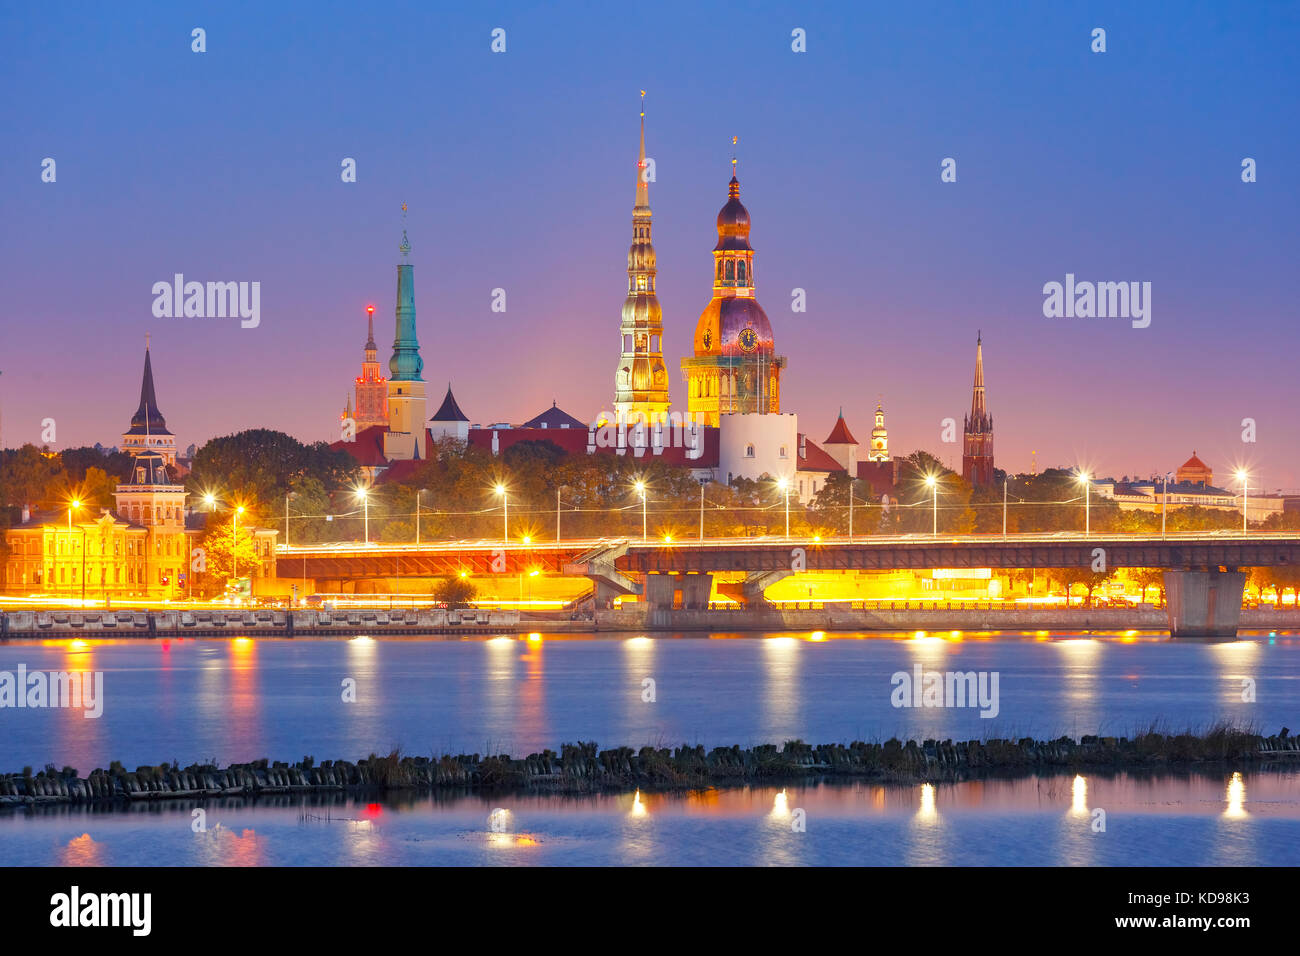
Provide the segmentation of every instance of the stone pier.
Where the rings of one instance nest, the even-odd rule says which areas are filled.
[[[1224,571],[1216,569],[1189,569],[1185,570],[1167,570],[1163,572],[1170,630],[1173,637],[1236,637],[1240,621],[1246,572],[1236,570]]]

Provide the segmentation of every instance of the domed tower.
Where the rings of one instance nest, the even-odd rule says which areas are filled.
[[[628,253],[628,293],[622,309],[621,328],[621,356],[616,374],[615,411],[620,420],[631,423],[643,422],[649,424],[664,419],[669,409],[668,378],[662,354],[662,313],[656,290],[656,256],[652,241],[652,214],[648,201],[647,166],[645,152],[644,113],[642,109],[639,157],[637,165],[636,199],[633,214],[633,240]]]
[[[718,241],[713,250],[714,264],[713,296],[697,322],[693,344],[695,357],[682,359],[682,370],[688,386],[688,407],[691,419],[707,426],[719,426],[721,414],[774,414],[780,411],[780,375],[787,361],[776,353],[771,325],[765,312],[754,296],[754,251],[749,241],[750,217],[742,201],[733,157],[733,175],[729,183],[728,199],[716,218]]]
[[[882,403],[878,402],[876,410],[867,460],[884,462],[889,460],[887,429],[885,425],[883,407]]]

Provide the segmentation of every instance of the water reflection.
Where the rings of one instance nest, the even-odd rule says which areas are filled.
[[[772,728],[780,741],[799,736],[800,695],[799,690],[799,672],[801,645],[795,638],[787,636],[776,636],[765,639],[762,643],[763,668],[765,689],[762,698],[762,702],[766,724]]]

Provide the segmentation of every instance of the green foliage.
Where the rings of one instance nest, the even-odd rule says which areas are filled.
[[[444,603],[450,608],[468,608],[478,592],[475,587],[470,581],[456,577],[451,577],[438,582],[431,590],[431,596],[435,601]]]

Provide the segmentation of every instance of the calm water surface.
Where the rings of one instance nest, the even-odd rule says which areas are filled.
[[[105,813],[65,807],[0,813],[0,864],[8,865],[871,865],[1295,865],[1300,862],[1300,775],[1262,772],[1242,775],[1098,775],[989,780],[932,786],[822,785],[711,790],[686,794],[606,795],[580,798],[499,796],[428,797],[393,803],[272,798],[250,805],[242,800],[176,801]],[[201,804],[206,812],[206,831],[192,831],[192,810]],[[493,832],[488,819],[495,810],[503,832]],[[802,833],[791,825],[802,818]]]
[[[1104,637],[965,633],[919,638],[909,635],[522,636],[490,639],[57,641],[0,643],[0,669],[102,671],[105,709],[97,720],[70,709],[0,709],[0,769],[70,764],[84,774],[117,758],[130,768],[141,763],[359,757],[400,747],[406,753],[504,752],[518,756],[579,739],[610,746],[854,741],[859,739],[1128,734],[1157,725],[1167,730],[1198,729],[1222,720],[1275,732],[1284,725],[1300,728],[1300,638],[1282,633],[1223,643],[1177,642],[1154,636]],[[0,865],[621,864],[1300,865],[1300,772],[1204,775],[1049,777],[926,786],[827,785],[592,797],[447,795],[373,804],[337,797],[172,801],[120,810],[58,807],[0,811]],[[895,708],[891,676],[919,665],[926,671],[987,671],[999,674],[998,716],[985,720],[975,708]],[[487,818],[496,807],[508,811],[506,832],[491,832]],[[207,812],[207,831],[193,833],[191,810]],[[343,702],[344,681],[355,681],[356,702]]]
[[[180,640],[56,641],[0,644],[0,669],[102,671],[105,701],[102,718],[86,719],[79,710],[0,708],[0,770],[53,763],[87,772],[116,759],[131,767],[168,761],[357,758],[399,747],[406,753],[507,753],[518,756],[582,739],[602,746],[749,745],[798,738],[815,743],[861,740],[1127,734],[1158,724],[1168,730],[1201,729],[1221,719],[1275,733],[1284,725],[1300,731],[1300,636],[1260,636],[1224,643],[1175,642],[1167,638],[1025,637],[964,635],[939,637],[780,635],[736,637],[522,637],[458,640]],[[894,708],[891,676],[919,665],[926,671],[987,671],[999,674],[999,714],[987,720],[974,708]],[[342,701],[344,680],[355,680],[356,703]],[[1243,701],[1244,681],[1253,681],[1254,701]]]

